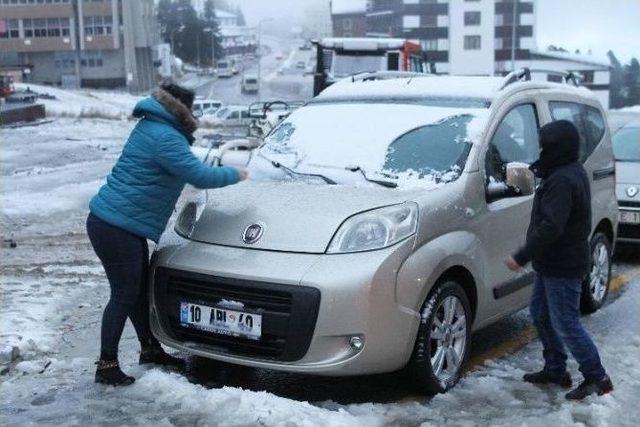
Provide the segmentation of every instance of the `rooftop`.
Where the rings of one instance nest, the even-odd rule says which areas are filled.
[[[398,98],[403,99],[420,97],[437,98],[460,99],[479,102],[490,102],[500,94],[505,81],[505,77],[471,76],[451,76],[426,75],[419,76],[373,79],[369,80],[361,76],[349,77],[341,80],[330,86],[314,99],[318,101],[325,101],[351,99],[389,99]],[[589,93],[587,89],[569,84],[535,81],[520,82],[511,83],[507,88],[513,88],[527,86],[538,88],[561,88],[565,90],[578,92],[582,94]]]
[[[333,15],[348,14],[364,14],[366,10],[366,0],[331,0],[331,12]]]

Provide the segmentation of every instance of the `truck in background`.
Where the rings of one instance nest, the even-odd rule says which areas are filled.
[[[325,38],[319,41],[312,42],[316,47],[316,70],[314,76],[314,96],[339,79],[356,74],[367,72],[394,71],[405,71],[423,73],[427,72],[426,56],[418,41],[396,38]]]

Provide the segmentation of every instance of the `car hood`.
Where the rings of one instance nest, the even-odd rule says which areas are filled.
[[[616,162],[616,196],[619,201],[628,202],[640,202],[640,162]]]
[[[616,182],[623,184],[631,184],[640,185],[640,162],[616,162]]]
[[[401,203],[409,199],[413,192],[371,187],[363,187],[285,182],[254,182],[248,181],[237,185],[207,192],[207,204],[190,237],[194,240],[214,244],[267,250],[312,253],[324,253],[337,229],[345,219],[354,214],[378,207]],[[244,231],[253,224],[259,224],[263,230],[261,238],[251,245],[243,241]]]

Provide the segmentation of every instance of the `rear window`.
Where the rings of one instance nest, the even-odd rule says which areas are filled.
[[[614,154],[617,161],[621,161],[640,162],[640,127],[624,127],[615,133],[612,138]]]
[[[569,120],[577,127],[580,137],[580,159],[583,163],[589,157],[603,138],[605,130],[605,122],[599,110],[593,107],[582,104],[570,102],[553,101],[549,103],[553,120]]]
[[[248,84],[253,84],[257,83],[257,80],[253,78],[250,78],[245,80],[245,82]]]

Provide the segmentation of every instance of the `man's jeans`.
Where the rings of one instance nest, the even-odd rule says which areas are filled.
[[[582,286],[581,280],[549,277],[536,274],[534,289],[530,305],[530,311],[541,341],[543,345],[543,355],[545,362],[544,370],[553,375],[562,375],[566,370],[567,355],[564,348],[566,346],[577,361],[581,372],[587,381],[600,381],[606,374],[599,357],[598,351],[590,337],[580,323],[580,297]]]

